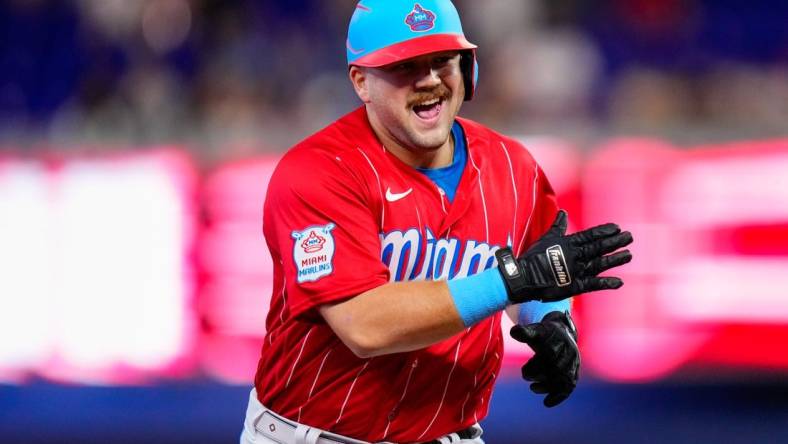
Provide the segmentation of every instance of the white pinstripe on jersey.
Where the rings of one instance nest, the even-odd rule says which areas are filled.
[[[418,206],[419,205],[415,206],[417,217],[417,218],[419,225],[419,232],[422,233],[425,231],[424,228],[420,214],[420,212]]]
[[[496,324],[495,322],[491,322],[490,327],[488,339],[485,348],[481,362],[485,362],[486,356],[488,352],[492,337],[493,333],[493,328]],[[476,389],[477,383],[478,375],[480,368],[478,368],[474,374],[474,383],[473,388]],[[466,397],[466,400],[462,407],[461,421],[464,421],[464,411],[465,403],[467,403],[468,397]],[[476,413],[474,410],[474,415],[476,418]]]
[[[397,404],[398,407],[401,404],[405,397],[407,392],[412,375],[418,365],[418,359],[416,359],[411,366],[411,369],[407,378],[403,392]],[[385,440],[392,421],[392,419],[389,415],[387,424],[382,437],[381,441]]]
[[[443,210],[444,214],[448,214],[445,205],[446,196],[445,198],[445,192],[443,189],[436,185],[437,191],[438,191],[441,202],[442,212]]]
[[[348,390],[348,392],[342,405],[338,416],[334,424],[338,424],[342,416],[351,394],[356,383],[363,372],[368,366],[372,359],[369,359],[359,371],[356,376]]]
[[[536,204],[536,200],[538,181],[538,164],[534,163],[534,180],[532,188],[532,207],[523,232],[521,240],[518,245],[517,251],[513,251],[517,255],[521,254],[523,244],[530,225],[531,220],[535,209]]]
[[[482,183],[482,175],[480,170],[474,160],[469,150],[468,156],[471,161],[472,165],[477,172],[477,179],[479,187],[482,203],[484,214],[486,238],[485,242],[489,244],[489,225],[487,207],[486,202],[485,195]]]
[[[453,373],[456,366],[458,360],[460,347],[462,343],[461,339],[457,345],[455,353],[454,360],[452,367],[448,375],[445,387],[438,407],[432,419],[421,435],[420,435],[415,439],[419,440],[427,433],[434,423],[438,416],[444,404],[445,398],[451,379]]]
[[[466,395],[466,397],[461,407],[461,418],[460,422],[464,422],[465,414],[465,407],[470,397],[470,390]],[[475,388],[476,375],[474,378],[474,386]]]
[[[285,385],[285,389],[289,386],[291,379],[294,373],[296,367],[301,357],[309,337],[314,328],[315,327],[311,327],[305,336],[301,346],[301,348],[297,357],[293,364],[287,381]]]
[[[287,302],[285,293],[286,283],[283,279],[282,286],[281,294],[282,302],[282,307],[279,314],[280,323],[284,324],[284,319],[283,315],[286,308]],[[268,334],[269,341],[269,345],[273,345],[273,334]],[[284,266],[282,261],[280,258],[279,262],[280,266]]]
[[[513,215],[511,236],[515,236],[516,220],[518,212],[518,208],[519,204],[518,199],[518,194],[511,159],[506,146],[502,141],[501,146],[506,157],[509,168],[512,185],[513,194],[514,198],[514,208]]]
[[[312,385],[310,389],[306,400],[303,405],[299,407],[298,413],[298,417],[297,422],[300,422],[301,412],[304,406],[308,403],[311,398],[312,394],[314,390],[320,374],[327,359],[333,349],[329,349],[324,356],[321,362],[321,364],[317,371],[315,378]]]
[[[282,299],[282,307],[279,314],[280,322],[284,324],[284,320],[283,315],[287,304],[285,292],[286,286],[286,281],[283,280],[282,283],[281,297]]]
[[[367,155],[361,148],[357,147],[357,149],[364,157],[370,166],[374,173],[376,177],[378,183],[379,193],[381,205],[381,217],[380,228],[384,227],[385,217],[385,205],[383,205],[384,200],[383,197],[383,193],[381,181],[378,172]]]

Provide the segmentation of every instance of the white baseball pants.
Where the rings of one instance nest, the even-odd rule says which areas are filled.
[[[240,444],[372,444],[366,442],[335,434],[292,421],[282,417],[271,411],[261,404],[257,398],[256,390],[253,388],[250,393],[249,401],[243,428],[240,438]],[[478,429],[477,438],[463,439],[454,433],[439,438],[438,442],[442,444],[485,444],[481,437],[482,429],[478,424],[473,427]],[[382,444],[394,444],[392,443],[378,443]]]

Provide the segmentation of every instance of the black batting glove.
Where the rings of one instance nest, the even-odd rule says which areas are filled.
[[[579,377],[580,355],[577,343],[577,332],[568,312],[555,311],[547,314],[541,322],[524,326],[516,325],[510,331],[511,336],[518,341],[528,344],[536,353],[522,368],[522,377],[527,381],[531,381],[530,388],[535,394],[547,394],[543,402],[546,407],[554,407],[569,397],[575,388]]]
[[[550,229],[520,257],[515,258],[510,248],[499,249],[496,253],[499,269],[504,279],[510,302],[520,303],[532,300],[551,301],[558,301],[586,292],[620,288],[624,283],[619,277],[598,277],[598,274],[631,261],[632,255],[628,250],[612,253],[632,242],[632,233],[621,231],[618,225],[612,223],[601,225],[566,236],[567,222],[567,213],[561,209]]]

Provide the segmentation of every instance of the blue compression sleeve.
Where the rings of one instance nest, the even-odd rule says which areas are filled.
[[[502,278],[497,268],[492,268],[482,272],[468,277],[447,281],[448,286],[456,307],[466,327],[470,326],[505,308],[509,304],[508,295]]]
[[[530,301],[520,304],[519,308],[518,323],[521,325],[527,325],[533,323],[539,322],[543,319],[545,315],[553,311],[560,311],[562,312],[570,310],[571,304],[569,299],[553,302]]]

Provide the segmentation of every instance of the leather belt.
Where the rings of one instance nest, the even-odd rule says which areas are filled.
[[[307,444],[313,442],[316,444],[370,444],[370,443],[335,434],[293,422],[274,413],[266,408],[255,427],[258,432],[270,439],[283,444]],[[462,439],[469,439],[473,438],[476,432],[473,426],[455,433]],[[434,440],[423,444],[440,444],[440,440]]]
[[[316,444],[369,444],[369,443],[346,437],[292,422],[266,409],[255,426],[256,430],[263,435],[279,443],[286,444],[306,444],[312,442]]]

